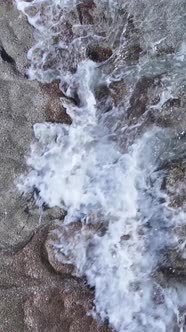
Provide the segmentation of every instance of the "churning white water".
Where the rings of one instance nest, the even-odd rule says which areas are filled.
[[[61,233],[60,244],[56,244],[56,252],[62,252],[67,262],[75,265],[79,274],[86,277],[89,285],[95,288],[95,301],[96,311],[103,320],[107,320],[116,332],[154,332],[183,331],[184,322],[185,288],[180,285],[163,285],[156,275],[161,253],[166,247],[177,244],[171,230],[173,226],[184,222],[184,213],[176,212],[168,206],[168,198],[161,188],[163,172],[158,171],[160,164],[169,155],[168,144],[172,136],[172,131],[154,127],[148,130],[123,152],[113,138],[110,127],[105,125],[108,114],[98,114],[95,92],[100,83],[108,85],[113,78],[126,77],[130,87],[128,93],[130,97],[134,80],[146,71],[158,73],[161,66],[153,68],[153,62],[144,53],[140,64],[127,68],[118,62],[113,71],[108,69],[109,63],[105,63],[106,72],[97,64],[86,58],[85,49],[88,42],[93,40],[98,42],[103,39],[98,32],[106,27],[106,23],[100,19],[95,27],[85,27],[89,32],[85,34],[83,25],[78,25],[72,11],[80,1],[62,0],[38,0],[28,1],[16,0],[17,7],[26,14],[30,23],[36,28],[35,35],[37,42],[28,55],[31,62],[29,73],[30,77],[46,83],[58,78],[66,95],[73,98],[75,90],[79,103],[75,104],[72,100],[63,98],[62,102],[73,121],[72,125],[43,123],[34,125],[35,141],[32,146],[28,162],[29,172],[20,178],[18,185],[19,189],[26,194],[37,188],[38,196],[38,205],[44,203],[51,207],[59,206],[67,211],[63,228],[67,230],[73,222],[81,224],[79,230],[65,239]],[[139,1],[134,9],[140,13],[136,17],[136,22],[141,22],[143,32],[147,39],[146,48],[153,54],[155,45],[163,43],[172,30],[165,27],[152,38],[146,29],[144,2]],[[167,60],[173,79],[167,77],[156,111],[173,93],[178,83],[175,61],[184,62],[184,57],[177,60],[183,40],[177,46],[178,53],[176,60],[172,54]],[[105,1],[96,2],[98,14],[105,10],[105,20],[112,18],[110,33],[117,21],[122,21],[122,11],[126,6],[118,1]],[[76,39],[63,40],[60,36],[61,29],[65,29],[64,21],[68,14],[71,20]],[[155,20],[152,11],[157,9],[153,1],[148,1],[152,20]],[[117,110],[116,106],[111,110],[112,121],[117,121]],[[166,11],[167,1],[160,1],[158,10]],[[68,68],[75,64],[78,69],[74,72]],[[116,50],[117,57],[123,45],[120,44]],[[54,37],[58,37],[57,43],[52,42]],[[106,41],[111,43],[111,33]],[[126,105],[129,99],[124,96]],[[127,1],[128,10],[132,10]],[[170,6],[174,8],[172,0]],[[123,133],[123,140],[127,139]],[[146,19],[150,20],[149,13]]]

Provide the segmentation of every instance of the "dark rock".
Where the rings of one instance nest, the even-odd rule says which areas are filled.
[[[158,269],[159,272],[163,273],[164,278],[168,281],[173,279],[175,281],[185,283],[186,277],[186,260],[183,256],[181,250],[180,252],[178,248],[173,249],[175,248],[170,249],[168,248],[163,251],[161,255],[160,261],[160,265]]]
[[[95,96],[98,101],[105,99],[103,100],[105,100],[109,97],[110,93],[110,91],[108,87],[104,84],[99,84],[101,85],[97,85],[95,89]]]
[[[124,98],[127,92],[127,90],[125,82],[122,80],[118,81],[114,81],[109,85],[111,96],[113,100],[115,106],[118,106]]]
[[[133,35],[138,33],[139,31],[136,29],[134,21],[134,17],[130,15],[127,20],[127,24],[125,32],[125,38],[127,38],[128,39],[133,37]]]
[[[106,113],[112,110],[113,105],[113,101],[111,97],[109,88],[107,86],[103,85],[97,87],[95,93],[97,100],[97,109],[100,115],[101,114]]]
[[[1,46],[0,51],[0,55],[3,61],[5,61],[15,66],[16,64],[14,59],[7,53],[5,49]]]
[[[86,24],[90,25],[94,24],[93,14],[93,10],[94,10],[96,6],[94,2],[95,1],[89,0],[84,0],[84,1],[77,5],[77,10],[79,17],[79,19],[80,23],[86,25]]]
[[[96,62],[103,62],[109,59],[112,55],[112,50],[110,48],[101,46],[96,44],[94,45],[88,45],[86,52],[87,57]]]
[[[130,99],[130,107],[127,112],[128,112],[128,116],[130,121],[130,123],[135,123],[138,119],[140,116],[144,114],[147,108],[148,102],[148,89],[151,88],[154,82],[154,79],[150,77],[142,77],[137,83],[135,87],[132,95]]]
[[[60,100],[63,97],[69,99],[69,97],[66,97],[63,92],[59,89],[59,82],[55,81],[53,82],[45,85],[41,84],[41,88],[43,92],[47,94],[49,98],[46,99],[48,99],[48,103],[46,107],[46,121],[54,123],[63,123],[71,125],[72,121],[70,117],[67,113]]]
[[[169,196],[170,200],[170,206],[175,207],[173,208],[178,208],[180,207],[185,210],[186,208],[186,187],[185,183],[186,179],[186,163],[183,159],[183,161],[177,162],[176,164],[172,164],[170,163],[169,167],[167,169],[167,174],[165,178],[165,188]]]
[[[121,241],[128,241],[130,238],[131,237],[130,234],[124,234],[123,236],[122,234]]]
[[[139,44],[140,43],[137,43],[129,45],[128,46],[126,49],[122,54],[122,57],[123,55],[125,61],[126,61],[128,65],[132,65],[137,63],[139,59],[140,55],[142,52],[143,51]]]
[[[158,126],[165,127],[176,128],[174,129],[181,131],[185,128],[186,118],[185,113],[185,109],[183,104],[179,97],[173,99],[171,98],[163,104],[160,110],[161,111],[156,111],[156,108],[152,111],[149,112],[149,116],[151,114],[154,124],[155,122]]]
[[[127,63],[125,64],[130,65],[137,64],[139,60],[140,56],[143,51],[143,50],[140,44],[140,32],[135,26],[134,20],[132,16],[128,16],[127,20],[126,27],[124,35],[126,39],[125,46],[124,44],[123,50],[121,53],[123,60]]]
[[[173,46],[167,46],[166,48],[160,47],[157,46],[156,50],[156,54],[158,58],[159,57],[166,55],[164,54],[174,54],[175,52],[175,48],[174,50]]]

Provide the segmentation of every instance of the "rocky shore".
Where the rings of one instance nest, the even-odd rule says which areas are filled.
[[[27,74],[28,63],[27,52],[34,43],[32,27],[28,23],[25,16],[19,12],[11,0],[1,0],[0,7],[0,127],[1,134],[0,147],[0,260],[0,331],[5,332],[110,332],[107,322],[102,323],[92,318],[90,314],[94,304],[94,289],[90,289],[84,280],[75,275],[73,265],[66,265],[57,259],[52,245],[59,226],[54,220],[64,220],[65,212],[59,208],[53,208],[49,209],[47,205],[42,207],[42,212],[35,204],[35,199],[36,192],[25,197],[17,190],[16,185],[17,178],[27,170],[26,159],[33,139],[33,125],[38,122],[63,123],[71,125],[72,121],[60,101],[61,97],[76,105],[80,102],[77,95],[71,98],[67,97],[59,89],[57,80],[47,84],[29,80]],[[126,152],[131,143],[149,128],[156,126],[170,130],[172,140],[166,139],[166,151],[157,155],[161,162],[157,171],[162,171],[163,179],[160,185],[162,192],[169,195],[169,207],[179,211],[185,212],[186,206],[185,194],[186,190],[185,184],[186,178],[185,154],[186,98],[185,86],[181,84],[174,97],[167,98],[165,102],[161,104],[160,96],[165,88],[165,79],[162,75],[156,74],[151,77],[146,75],[142,76],[131,86],[122,80],[116,80],[108,86],[100,84],[95,91],[98,113],[107,114],[112,108],[116,107],[118,111],[116,115],[117,123],[113,122],[112,115],[104,121],[111,131],[115,127],[115,139],[122,152]],[[114,48],[117,48],[117,37],[111,48],[106,43],[100,44],[91,43],[86,47],[85,55],[79,54],[80,59],[84,56],[98,63],[113,61],[113,66],[117,67],[118,63],[123,61],[124,66],[136,66],[143,51],[139,42],[139,31],[135,28],[132,18],[129,16],[125,36],[128,41],[127,48],[122,50],[122,59],[112,57]],[[185,285],[186,269],[185,237],[186,233],[185,226],[173,227],[172,232],[179,238],[180,248],[167,248],[163,250],[159,266],[153,277],[162,285],[166,286],[173,283],[181,287]],[[79,19],[80,24],[94,25],[94,18],[93,13],[95,6],[94,1],[85,1],[77,6],[76,14],[72,13],[70,20]],[[169,47],[158,50],[156,55],[157,59],[167,55],[170,60],[174,50]],[[63,32],[69,39],[73,37],[72,28],[69,22]],[[69,58],[69,65],[71,72],[77,70],[72,65],[76,60]],[[130,238],[130,234],[124,234],[122,240],[127,242]],[[119,111],[128,104],[126,115]],[[125,141],[121,134],[125,123]],[[161,298],[157,294],[156,301],[161,304]],[[128,103],[127,99],[131,88],[132,92]],[[106,63],[104,75],[109,71]],[[72,225],[72,237],[75,230]]]
[[[32,29],[28,24],[26,19],[16,8],[11,1],[4,0],[0,4],[0,113],[1,131],[0,154],[1,161],[0,170],[0,214],[1,218],[0,227],[0,295],[1,299],[0,308],[0,332],[53,332],[57,331],[70,332],[94,332],[98,331],[103,332],[110,330],[92,319],[88,314],[93,304],[93,295],[82,280],[71,276],[67,271],[58,271],[49,260],[45,245],[48,234],[49,222],[54,219],[60,219],[64,217],[63,211],[56,209],[45,210],[40,219],[40,211],[36,207],[33,197],[23,198],[17,190],[15,180],[25,169],[25,158],[29,151],[31,142],[33,138],[32,129],[33,124],[44,121],[69,123],[70,119],[66,115],[61,116],[59,98],[60,94],[57,83],[44,86],[35,81],[29,81],[26,75],[27,63],[27,53],[33,42]]]

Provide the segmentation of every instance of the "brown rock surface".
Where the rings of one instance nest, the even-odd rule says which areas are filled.
[[[93,10],[94,10],[96,6],[94,2],[91,0],[85,0],[78,4],[77,7],[77,11],[79,16],[79,20],[81,24],[92,24],[94,23],[93,14]]]
[[[91,311],[93,295],[80,279],[58,273],[54,269],[49,263],[45,252],[44,245],[48,232],[47,227],[40,229],[23,248],[20,247],[13,251],[0,251],[0,276],[0,294],[1,298],[0,311],[0,331],[17,332],[49,332],[53,331],[74,332],[109,332],[110,330],[94,320],[86,314]]]
[[[101,46],[99,45],[92,45],[90,44],[87,48],[86,52],[88,59],[89,57],[92,61],[99,62],[103,62],[107,60],[111,57],[112,53],[112,50],[110,48]]]
[[[41,84],[41,89],[46,95],[47,100],[48,98],[48,102],[46,106],[46,121],[50,122],[70,124],[72,123],[72,121],[70,117],[66,112],[65,108],[61,105],[60,98],[65,96],[64,95],[61,90],[60,92],[59,86],[59,82],[56,81],[49,84],[44,84],[46,85]]]
[[[185,183],[186,177],[186,165],[184,161],[181,161],[174,164],[170,166],[167,172],[168,173],[166,179],[165,183],[166,189],[169,195],[170,201],[170,205],[173,207],[178,208],[180,207],[185,210],[186,208],[186,187]]]

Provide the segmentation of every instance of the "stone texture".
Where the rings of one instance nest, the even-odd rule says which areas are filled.
[[[2,45],[8,54],[15,60],[16,64],[17,70],[23,74],[27,65],[27,61],[26,54],[32,45],[33,41],[32,36],[32,28],[27,24],[26,19],[21,13],[17,11],[17,8],[13,4],[13,0],[1,0],[0,11],[0,45]]]
[[[84,0],[79,4],[77,6],[77,13],[78,11],[79,19],[80,23],[86,25],[86,24],[90,25],[94,24],[93,12],[96,6],[94,2],[91,0]]]
[[[90,45],[92,44],[88,45],[86,52],[87,57],[91,59],[92,61],[99,62],[103,62],[107,60],[111,57],[112,54],[112,50],[110,48],[101,46],[99,45]]]
[[[48,227],[43,227],[34,235],[26,245],[13,251],[0,251],[0,276],[0,294],[1,298],[0,311],[0,331],[15,332],[55,332],[59,331],[68,332],[109,332],[110,330],[96,321],[88,314],[92,307],[93,294],[80,279],[71,277],[70,275],[65,275],[55,271],[48,261],[44,244],[48,235]]]
[[[26,77],[27,58],[26,54],[32,43],[32,30],[25,18],[13,5],[10,0],[9,2],[3,1],[0,7],[0,100],[0,118],[1,124],[0,133],[1,137],[0,148],[0,157],[1,159],[0,172],[0,248],[4,248],[16,245],[28,238],[35,228],[39,226],[40,211],[36,208],[32,197],[21,198],[21,193],[17,191],[16,182],[20,174],[24,173],[25,167],[25,158],[29,151],[31,142],[33,138],[33,130],[32,126],[37,122],[50,121],[71,123],[71,120],[60,104],[61,93],[59,91],[58,82],[47,86],[43,86],[35,81],[29,81]],[[52,211],[45,211],[42,218],[42,222],[48,222],[56,213]],[[3,49],[3,57],[1,51]]]
[[[38,225],[39,212],[30,214],[26,212],[28,208],[28,201],[20,199],[21,193],[18,192],[15,183],[15,179],[25,170],[25,156],[28,152],[32,138],[32,125],[36,122],[43,121],[45,117],[44,109],[46,105],[44,95],[40,89],[38,83],[29,81],[24,76],[27,62],[26,53],[32,41],[31,29],[27,24],[25,19],[10,2],[3,2],[0,7],[0,47],[13,61],[7,61],[7,58],[1,55],[0,60],[0,120],[1,124],[0,133],[1,137],[0,148],[0,156],[1,160],[0,171],[0,247],[12,246],[18,243],[28,236],[33,229]]]
[[[170,199],[170,206],[174,207],[175,208],[179,208],[181,207],[185,212],[186,208],[186,187],[185,183],[186,179],[186,166],[185,162],[180,160],[176,164],[170,165],[167,170],[167,174],[165,178],[165,189],[166,189]]]
[[[43,92],[49,96],[48,101],[46,108],[46,121],[50,122],[70,124],[72,123],[72,121],[70,117],[66,112],[65,108],[62,105],[60,99],[62,97],[64,97],[64,95],[59,89],[59,82],[57,81],[55,82],[50,83],[52,84],[44,84],[46,85],[41,84],[41,88]]]
[[[186,274],[186,256],[184,256],[182,251],[180,249],[180,252],[177,250],[173,248],[169,249],[169,248],[162,253],[161,263],[159,267],[158,272],[163,274],[163,279],[167,281],[181,282],[181,283],[185,284]]]

